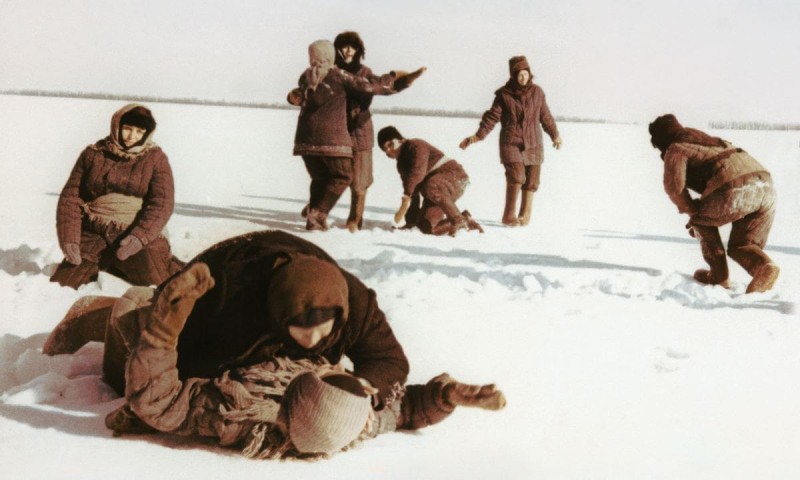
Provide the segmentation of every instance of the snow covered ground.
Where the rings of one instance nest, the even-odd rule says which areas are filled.
[[[73,356],[44,357],[40,351],[45,337],[75,299],[88,294],[119,295],[128,286],[108,275],[76,292],[48,282],[48,274],[61,258],[54,227],[56,198],[81,148],[106,134],[110,117],[122,102],[0,96],[0,394],[0,463],[4,478],[234,478],[267,475],[273,478],[323,478],[787,479],[800,477],[800,327],[796,304],[800,287],[800,240],[798,236],[800,161],[799,132],[715,131],[749,151],[773,172],[780,204],[768,251],[783,271],[773,292],[744,295],[749,276],[737,265],[731,264],[732,288],[704,287],[691,280],[692,271],[704,265],[696,241],[685,234],[684,223],[661,189],[661,162],[649,143],[646,125],[559,124],[565,145],[559,152],[547,147],[541,188],[535,199],[532,225],[512,230],[499,224],[505,184],[497,156],[497,133],[463,153],[456,144],[477,127],[477,120],[376,115],[376,129],[392,123],[408,137],[422,137],[463,162],[472,182],[459,206],[470,210],[486,229],[486,234],[461,233],[455,238],[433,238],[414,231],[391,231],[391,217],[403,193],[392,161],[375,149],[375,184],[367,196],[365,230],[353,235],[344,228],[349,196],[331,213],[336,227],[325,233],[305,233],[299,212],[306,200],[308,180],[300,159],[290,155],[297,112],[288,111],[150,104],[159,124],[155,138],[168,154],[175,175],[177,208],[168,226],[175,254],[186,260],[221,239],[256,229],[279,228],[316,242],[374,290],[410,360],[410,382],[422,382],[444,370],[467,382],[495,382],[507,393],[508,407],[499,413],[459,409],[447,422],[418,433],[390,433],[328,460],[314,463],[251,461],[225,449],[167,436],[110,437],[102,418],[122,402],[99,378],[103,345],[91,343]]]

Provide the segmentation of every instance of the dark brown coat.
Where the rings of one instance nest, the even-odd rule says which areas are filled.
[[[276,270],[276,262],[287,255],[298,253],[312,255],[335,264],[334,260],[316,245],[282,231],[262,231],[239,236],[220,243],[197,256],[191,263],[199,261],[207,264],[216,283],[215,287],[198,300],[179,339],[179,367],[182,377],[212,377],[233,366],[253,363],[276,355],[297,358],[324,357],[332,363],[338,363],[345,354],[354,363],[354,374],[368,380],[384,395],[389,395],[393,384],[405,382],[409,367],[407,359],[384,314],[378,306],[375,293],[349,272],[342,270],[349,292],[349,312],[347,320],[334,324],[334,331],[312,350],[301,349],[288,334],[288,326],[271,317],[266,299],[271,280]]]
[[[531,164],[541,164],[544,159],[544,153],[542,135],[542,126],[551,139],[558,137],[557,125],[547,105],[544,92],[538,85],[530,83],[528,88],[517,89],[513,88],[514,79],[510,79],[508,84],[495,92],[495,98],[491,108],[483,114],[476,136],[482,140],[487,136],[499,121],[501,125],[499,144],[501,164],[522,162],[521,150],[532,150]]]
[[[314,90],[308,89],[306,72],[300,76],[298,92],[302,106],[299,115],[295,137],[294,155],[305,156],[353,157],[354,143],[348,130],[348,92],[376,95],[389,95],[397,92],[392,88],[394,80],[391,75],[362,77],[344,71],[334,66]]]
[[[140,213],[127,231],[138,238],[146,245],[160,236],[174,209],[174,186],[172,172],[166,154],[148,139],[144,145],[129,153],[122,151],[117,140],[120,118],[130,105],[117,112],[112,120],[111,135],[86,148],[80,155],[59,197],[56,222],[59,243],[62,247],[68,243],[81,244],[81,228],[91,228],[90,223],[85,221],[82,214],[82,205],[106,194],[117,193],[142,198],[143,202]],[[100,251],[81,252],[90,257],[99,257]],[[102,242],[94,244],[102,250],[106,246]]]
[[[348,130],[353,138],[353,151],[363,151],[372,150],[374,143],[374,130],[371,113],[369,109],[374,95],[370,93],[364,93],[351,90],[347,92]],[[376,79],[371,69],[361,64],[360,67],[354,74],[359,77],[370,79]]]
[[[443,152],[422,139],[411,138],[404,140],[397,158],[396,167],[402,181],[404,195],[411,196],[415,193],[419,193],[418,189],[426,178],[431,172],[431,170],[444,156]]]

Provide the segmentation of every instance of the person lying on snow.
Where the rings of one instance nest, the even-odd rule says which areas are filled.
[[[141,331],[128,330],[124,341],[132,346],[125,374],[125,405],[107,415],[106,424],[117,435],[126,433],[165,432],[173,434],[216,438],[221,445],[241,449],[245,456],[255,458],[317,457],[334,453],[382,433],[397,430],[415,430],[441,422],[459,405],[498,411],[506,405],[505,396],[493,385],[471,385],[460,383],[446,374],[439,375],[423,385],[412,385],[396,389],[380,410],[373,409],[369,393],[375,390],[326,360],[292,360],[281,357],[227,371],[214,379],[196,378],[180,379],[177,366],[179,336],[196,302],[214,287],[215,283],[207,266],[198,261],[167,283],[156,300],[153,312],[141,326]]]

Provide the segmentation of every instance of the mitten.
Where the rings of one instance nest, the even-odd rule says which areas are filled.
[[[291,90],[287,96],[287,102],[294,106],[302,106],[303,102],[303,97],[302,93],[299,88],[294,88],[296,89]]]
[[[168,281],[159,294],[152,312],[142,333],[142,338],[147,340],[153,346],[163,348],[174,348],[177,344],[178,337],[197,300],[213,287],[215,283],[208,267],[205,263],[199,262],[191,265]]]
[[[562,145],[562,141],[560,135],[559,135],[554,139],[553,140],[553,147],[558,150],[561,146]]]
[[[506,404],[506,400],[502,391],[498,390],[494,384],[478,385],[465,384],[457,381],[451,378],[449,383],[444,386],[444,396],[446,401],[455,406],[461,405],[464,406],[476,407],[488,410],[501,410]]]
[[[143,244],[139,238],[133,235],[129,235],[120,241],[120,245],[117,250],[116,255],[118,259],[123,261],[133,255],[137,253],[143,248]]]
[[[68,243],[64,245],[63,252],[66,260],[71,264],[76,265],[81,265],[82,259],[79,245],[75,243]]]
[[[476,135],[472,135],[472,136],[467,137],[463,140],[460,142],[459,146],[462,150],[465,149],[472,144],[475,143],[479,141],[479,139]]]
[[[407,195],[403,195],[401,205],[397,211],[394,216],[394,221],[397,225],[402,221],[411,204],[411,197]]]
[[[409,87],[420,75],[426,71],[426,67],[422,67],[410,73],[402,71],[393,71],[392,73],[395,78],[393,85],[394,90],[401,91]]]

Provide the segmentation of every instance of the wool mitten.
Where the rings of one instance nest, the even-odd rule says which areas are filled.
[[[475,135],[471,136],[467,137],[463,140],[460,142],[459,146],[462,150],[473,144],[479,142],[479,138]]]
[[[395,78],[393,85],[394,90],[399,92],[407,88],[420,76],[426,71],[426,67],[422,67],[412,72],[398,71],[393,71],[392,73]]]
[[[476,407],[488,410],[499,410],[505,407],[506,403],[505,397],[502,391],[498,390],[494,384],[478,385],[465,384],[450,378],[443,390],[445,400],[455,406],[465,406]]]
[[[133,235],[129,235],[120,241],[120,245],[117,250],[116,255],[118,259],[123,261],[142,250],[143,244],[141,240],[137,237]]]
[[[302,106],[303,102],[303,96],[301,90],[298,88],[294,88],[296,89],[291,90],[287,96],[287,102],[294,106]]]
[[[64,246],[63,251],[65,258],[69,263],[77,266],[82,263],[82,259],[79,245],[75,243],[66,243]]]
[[[401,202],[401,205],[397,211],[394,216],[394,221],[397,225],[404,218],[411,204],[411,198],[407,195],[403,195]]]
[[[168,281],[159,294],[152,312],[142,333],[142,338],[146,339],[151,345],[161,348],[174,348],[177,344],[178,337],[197,300],[213,287],[215,283],[208,267],[205,263],[199,262],[191,265]]]

